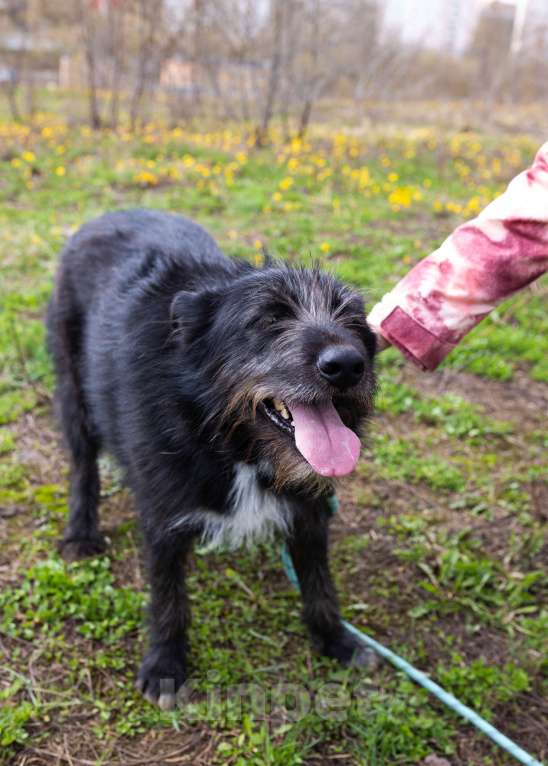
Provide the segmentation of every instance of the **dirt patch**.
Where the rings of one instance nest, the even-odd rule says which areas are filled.
[[[25,466],[27,479],[33,484],[40,485],[56,483],[63,480],[66,473],[67,461],[63,453],[60,436],[56,428],[52,412],[37,414],[36,410],[24,414],[14,423],[10,424],[10,430],[13,435],[16,446],[15,454],[19,463]]]
[[[94,766],[98,763],[106,763],[110,766],[180,766],[209,764],[217,742],[216,737],[204,727],[189,728],[182,732],[151,731],[138,738],[127,739],[123,738],[110,745],[107,751],[98,748],[97,740],[91,732],[89,722],[84,721],[64,727],[62,732],[48,740],[47,746],[29,746],[19,753],[13,762],[13,766],[58,766],[63,763],[72,766]]]
[[[449,368],[426,373],[409,364],[404,367],[401,381],[416,388],[422,393],[433,396],[439,396],[450,393],[458,395],[474,404],[480,405],[491,418],[507,420],[518,425],[522,428],[531,429],[545,427],[548,408],[548,387],[544,384],[532,380],[525,372],[517,370],[512,381],[486,380],[474,375]]]

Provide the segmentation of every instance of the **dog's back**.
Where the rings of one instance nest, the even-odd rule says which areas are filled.
[[[248,266],[225,257],[211,236],[199,225],[183,216],[148,210],[132,210],[106,214],[86,224],[72,236],[63,251],[55,288],[48,311],[48,344],[54,358],[58,382],[57,390],[61,419],[66,439],[73,450],[92,441],[97,449],[106,447],[127,467],[127,439],[120,432],[120,415],[128,404],[124,384],[127,378],[128,350],[140,328],[145,326],[146,346],[159,355],[172,329],[169,322],[169,304],[177,291],[198,289],[211,282],[228,281]],[[135,353],[142,355],[145,350],[141,344]],[[71,408],[69,402],[79,405]]]
[[[220,268],[227,261],[212,237],[198,224],[182,216],[148,210],[129,210],[106,214],[82,226],[71,238],[62,253],[56,291],[52,302],[61,308],[64,300],[68,301],[72,310],[77,309],[84,314],[98,293],[104,292],[112,283],[112,269],[121,270],[120,279],[129,278],[132,269],[138,269],[146,258],[149,270],[161,260],[176,261],[181,269],[197,264],[211,268]]]

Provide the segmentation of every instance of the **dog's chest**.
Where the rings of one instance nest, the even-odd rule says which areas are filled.
[[[199,512],[203,526],[202,541],[212,547],[224,547],[233,549],[259,541],[270,539],[277,530],[286,532],[291,522],[291,509],[288,503],[271,492],[262,488],[258,480],[255,467],[242,463],[238,463],[235,470],[232,486],[229,493],[227,513],[221,515],[206,511]]]

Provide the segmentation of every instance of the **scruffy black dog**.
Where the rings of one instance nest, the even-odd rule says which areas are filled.
[[[304,606],[303,616],[317,650],[344,663],[366,663],[367,651],[341,624],[335,590],[328,568],[328,497],[333,491],[333,477],[349,473],[357,462],[360,445],[357,434],[370,410],[374,388],[375,337],[367,326],[361,296],[320,271],[269,264],[259,270],[244,261],[225,257],[205,229],[181,216],[141,210],[108,214],[81,227],[64,250],[48,318],[49,341],[57,372],[57,398],[62,426],[71,457],[70,517],[61,545],[62,554],[72,559],[102,552],[105,544],[98,525],[99,478],[97,456],[103,447],[117,458],[135,495],[147,553],[151,588],[150,647],[139,672],[138,686],[151,701],[170,708],[187,674],[186,656],[189,613],[184,576],[185,559],[195,538],[233,547],[279,530],[286,538],[300,582]]]

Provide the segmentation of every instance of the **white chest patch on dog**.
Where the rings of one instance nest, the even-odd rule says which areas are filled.
[[[171,529],[200,524],[203,528],[200,542],[209,549],[222,548],[233,550],[242,546],[272,539],[276,531],[286,532],[291,524],[291,509],[288,503],[260,486],[255,467],[239,462],[236,466],[234,479],[229,495],[227,513],[222,515],[209,510],[198,510],[182,519],[177,520],[171,525]]]

